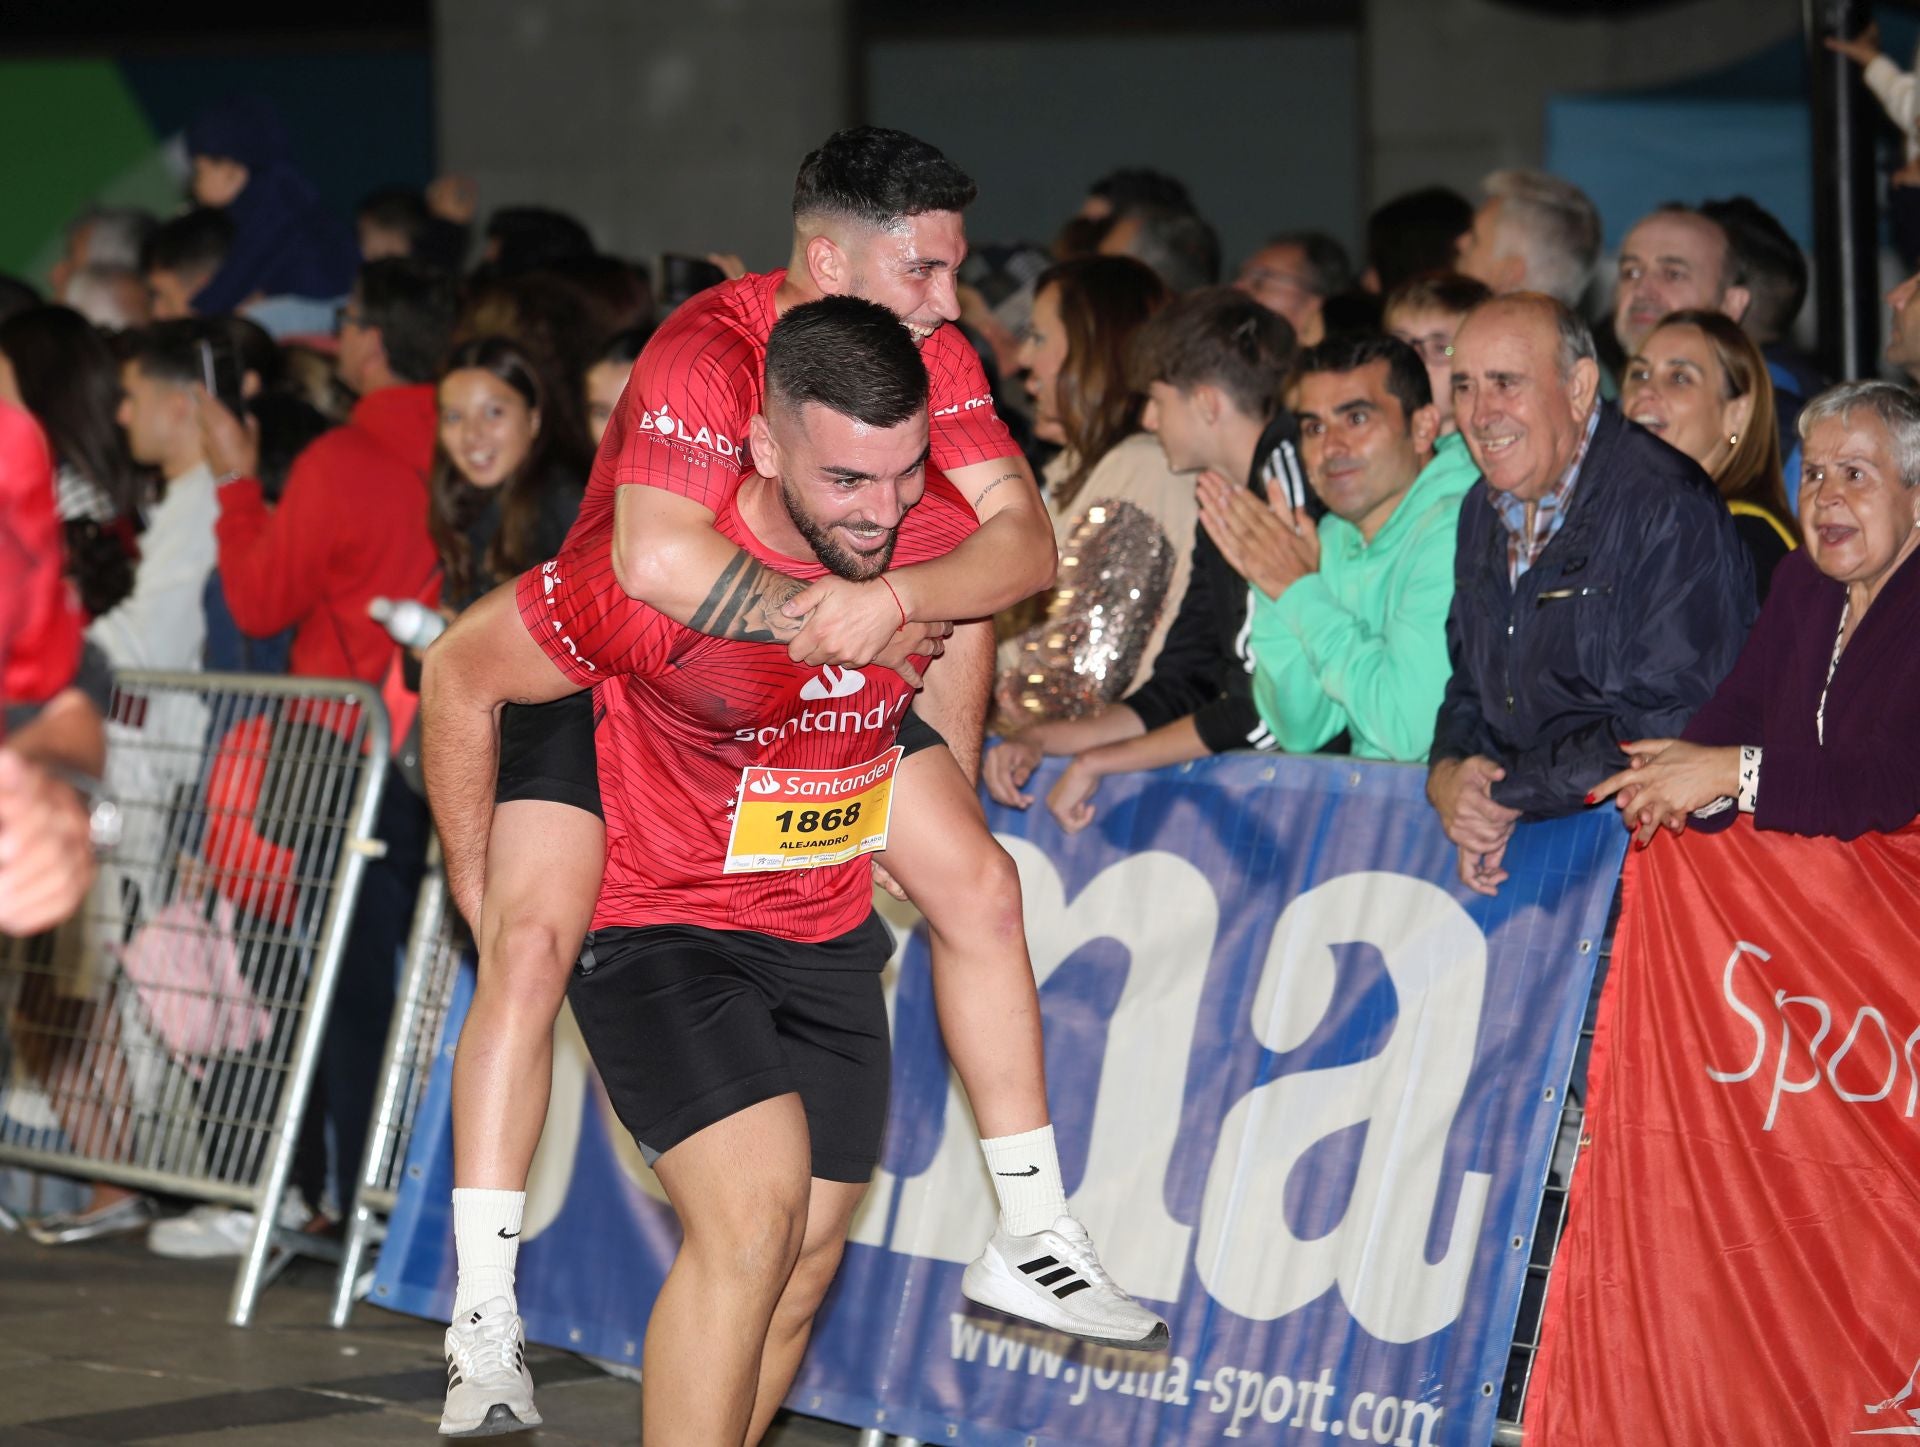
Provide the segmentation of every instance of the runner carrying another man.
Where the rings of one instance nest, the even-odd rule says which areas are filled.
[[[568,997],[615,1107],[654,1167],[683,1224],[684,1243],[651,1314],[643,1354],[645,1439],[679,1443],[757,1442],[786,1392],[882,1145],[888,1089],[888,1025],[879,981],[892,941],[872,912],[868,858],[910,822],[915,800],[894,790],[913,687],[892,669],[841,670],[794,663],[779,645],[706,637],[624,597],[601,539],[590,536],[476,607],[519,612],[521,634],[494,664],[500,683],[536,702],[592,681],[603,713],[598,759],[609,841],[605,880]],[[837,297],[789,310],[768,339],[765,410],[751,421],[753,472],[716,513],[715,529],[763,566],[791,576],[867,579],[948,553],[977,527],[963,501],[927,484],[927,373],[911,337],[883,306]],[[1110,1283],[1071,1217],[1019,1246],[1053,1255],[1068,1274],[1051,1288],[1061,1301],[1085,1301],[1082,1332],[1130,1344],[1165,1343],[1165,1326]],[[992,1250],[969,1270],[970,1295],[1025,1305],[1019,1262]]]

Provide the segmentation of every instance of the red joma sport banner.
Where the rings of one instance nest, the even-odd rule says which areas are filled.
[[[1551,1284],[1542,1354],[1526,1419],[1527,1447],[1647,1447],[1717,1443],[1815,1447],[1871,1436],[1920,1438],[1920,1045],[1920,831],[1844,843],[1756,832],[1744,817],[1724,834],[1664,837],[1630,859],[1611,975],[1599,1014],[1590,1078],[1589,1145],[1576,1173],[1571,1219]]]

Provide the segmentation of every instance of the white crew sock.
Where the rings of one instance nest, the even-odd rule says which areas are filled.
[[[980,1141],[999,1202],[1002,1229],[1013,1236],[1027,1236],[1052,1227],[1057,1218],[1068,1213],[1052,1128],[1050,1124],[1035,1130]]]
[[[452,1193],[457,1271],[456,1294],[452,1314],[455,1321],[493,1298],[504,1297],[516,1311],[515,1274],[526,1192],[456,1187]]]

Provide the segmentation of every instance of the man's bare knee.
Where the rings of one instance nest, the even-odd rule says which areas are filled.
[[[940,874],[939,900],[921,906],[933,927],[951,932],[954,923],[963,924],[967,938],[975,942],[1009,942],[1024,939],[1024,914],[1018,869],[1008,852],[982,827],[976,838],[972,830],[962,835]]]
[[[818,1311],[835,1276],[844,1252],[844,1239],[835,1238],[803,1249],[794,1265],[776,1311],[774,1327],[792,1332],[806,1326]]]
[[[786,1284],[801,1254],[808,1208],[804,1181],[790,1187],[744,1189],[733,1200],[705,1202],[693,1219],[682,1218],[685,1231],[683,1250],[705,1271],[722,1274],[748,1286],[778,1291]]]
[[[550,922],[536,917],[522,917],[500,923],[488,933],[480,978],[490,994],[498,993],[531,1006],[551,1002],[556,1010],[576,958],[578,941],[563,939],[560,930]]]

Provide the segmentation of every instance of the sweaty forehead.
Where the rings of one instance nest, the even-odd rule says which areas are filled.
[[[957,212],[929,212],[907,217],[884,233],[888,249],[896,252],[902,259],[918,263],[933,262],[956,268],[968,253],[963,218]]]

